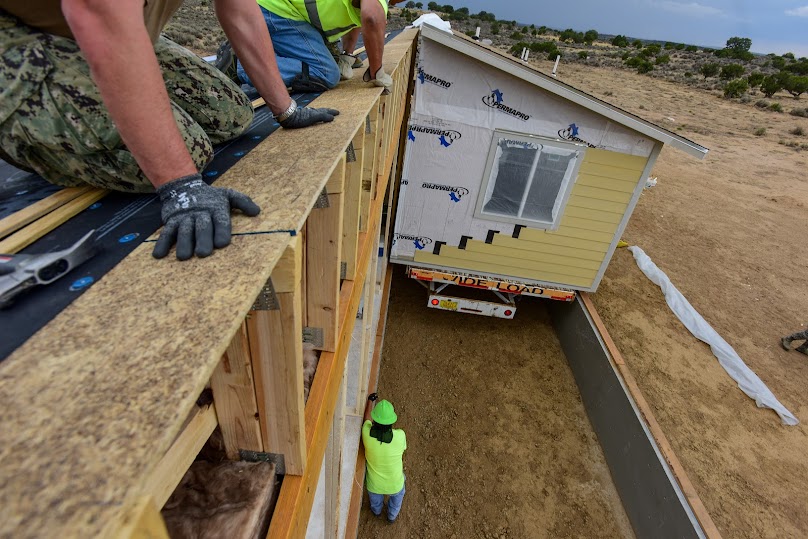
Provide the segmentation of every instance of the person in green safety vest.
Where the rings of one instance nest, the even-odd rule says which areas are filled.
[[[361,27],[369,65],[363,77],[366,82],[387,88],[392,87],[392,78],[382,70],[382,62],[388,5],[394,5],[404,0],[257,0],[270,33],[282,79],[293,92],[321,92],[335,87],[341,79],[346,79],[351,77],[354,58],[343,52],[330,50],[344,37],[343,50],[353,51]],[[231,56],[226,44],[219,50],[224,62],[217,62],[217,66],[225,72],[231,68]],[[236,71],[239,82],[252,84],[250,77],[237,60]]]
[[[383,399],[373,406],[378,397],[376,393],[372,393],[368,397],[364,415],[364,423],[362,429],[362,442],[364,447],[367,468],[366,481],[371,510],[374,515],[380,516],[383,508],[384,496],[388,496],[387,520],[394,523],[399,514],[405,493],[405,476],[403,472],[403,455],[407,447],[406,436],[404,430],[392,428],[397,419],[392,403]]]

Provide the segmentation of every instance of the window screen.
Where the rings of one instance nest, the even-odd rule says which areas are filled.
[[[585,149],[576,145],[528,136],[497,131],[492,142],[476,216],[497,221],[522,223],[539,228],[556,228]]]

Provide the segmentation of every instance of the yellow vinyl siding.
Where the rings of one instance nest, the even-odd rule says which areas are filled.
[[[560,236],[542,231],[532,231],[538,233],[527,239],[525,233],[530,229],[523,229],[520,234],[520,237],[514,241],[526,243],[524,249],[529,250],[534,250],[533,243],[540,243],[553,246],[564,247],[568,247],[576,249],[593,251],[605,254],[608,249],[609,244],[605,242],[592,241]],[[498,235],[494,235],[494,243],[499,244],[500,239]]]
[[[504,255],[517,257],[522,256],[529,259],[528,255],[520,253],[510,253],[511,250],[515,249],[529,253],[535,253],[538,255],[555,255],[597,262],[598,264],[602,261],[605,250],[601,251],[590,250],[567,246],[554,245],[545,243],[521,241],[509,236],[495,235],[492,244],[486,244],[483,242],[475,240],[468,240],[466,249],[480,251],[477,246],[481,244],[487,246],[491,252],[499,252]]]
[[[613,202],[621,203],[626,207],[633,193],[616,191],[593,187],[582,185],[578,185],[577,183],[573,188],[572,195],[576,195],[603,200]]]
[[[558,265],[586,269],[599,269],[603,254],[586,251],[576,251],[575,255],[584,252],[588,252],[595,256],[591,259],[586,259],[575,256],[566,255],[559,252],[562,248],[556,248],[548,252],[541,252],[532,250],[514,249],[486,243],[476,240],[469,240],[466,245],[465,251],[499,257]],[[442,247],[441,253],[445,252]],[[517,265],[508,263],[507,265]],[[453,254],[449,256],[457,256]]]
[[[558,229],[554,231],[522,227],[517,238],[495,233],[491,245],[478,240],[468,240],[465,249],[443,245],[438,256],[430,252],[419,251],[415,253],[414,261],[460,269],[484,274],[489,273],[564,285],[576,288],[590,288],[593,284],[644,171],[647,158],[589,148],[586,153]]]
[[[604,165],[613,166],[639,171],[643,171],[649,157],[638,156],[604,150],[593,148],[588,148],[586,152],[585,163],[595,163]]]
[[[520,277],[526,279],[586,288],[592,285],[597,272],[593,270],[591,278],[584,278],[560,274],[511,267],[504,265],[483,263],[441,256],[419,251],[415,253],[415,262],[418,262],[486,274],[496,274],[506,276]]]
[[[576,194],[576,186],[574,186],[566,208],[572,207],[583,208],[581,209],[589,210],[589,209],[614,213],[619,214],[621,220],[627,205],[626,203],[606,201],[600,199],[583,196]]]
[[[565,217],[569,217],[580,218],[609,223],[617,225],[622,220],[623,214],[614,212],[601,211],[574,206],[568,204],[564,213]]]
[[[629,182],[636,184],[640,177],[642,169],[637,171],[620,167],[597,164],[589,162],[585,159],[580,168],[579,175],[587,175]]]
[[[455,247],[441,246],[440,255],[455,259],[459,259],[487,264],[496,264],[521,269],[539,271],[561,275],[571,275],[585,278],[590,276],[594,277],[597,267],[590,269],[584,269],[572,266],[561,265],[543,261],[527,260],[521,257],[517,258],[512,256],[508,257],[494,254],[463,250]]]
[[[611,190],[615,191],[632,193],[637,184],[637,180],[628,181],[586,174],[580,174],[576,183],[576,184]]]

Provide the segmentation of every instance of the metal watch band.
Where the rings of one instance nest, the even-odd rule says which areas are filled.
[[[275,116],[276,121],[281,122],[285,121],[287,119],[292,116],[297,109],[297,103],[293,98],[290,105],[284,112],[279,115]]]

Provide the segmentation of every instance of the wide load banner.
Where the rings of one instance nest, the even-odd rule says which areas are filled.
[[[611,151],[646,157],[650,155],[654,145],[652,140],[570,101],[449,48],[422,38],[416,75],[414,112],[422,116],[437,118],[491,130],[502,129],[528,134],[561,139]]]

